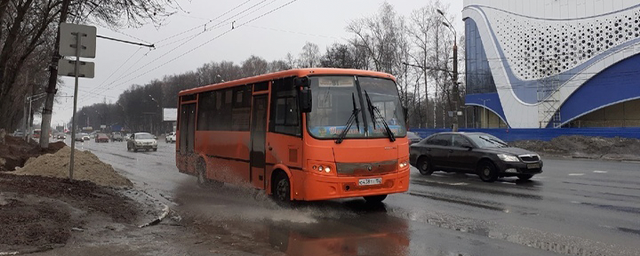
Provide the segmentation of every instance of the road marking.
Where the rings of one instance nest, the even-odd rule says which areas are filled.
[[[581,204],[581,202],[577,201],[570,201],[571,203],[576,204]]]
[[[608,173],[608,171],[606,171],[594,170],[593,173]]]
[[[452,183],[448,185],[457,186],[463,185],[467,185],[469,184],[464,182],[461,182],[457,183]]]
[[[583,173],[571,173],[567,175],[571,176],[582,176],[585,174]]]

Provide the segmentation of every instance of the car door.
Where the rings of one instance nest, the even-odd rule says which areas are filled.
[[[451,134],[439,134],[434,137],[430,142],[429,146],[426,150],[428,155],[430,156],[431,162],[434,168],[438,169],[442,168],[443,169],[448,169],[447,160],[448,152],[451,142]]]
[[[475,164],[477,161],[478,153],[471,148],[472,144],[467,138],[462,135],[458,134],[454,134],[452,137],[452,145],[449,150],[448,158],[447,163],[453,168],[460,171],[471,172],[475,171]]]

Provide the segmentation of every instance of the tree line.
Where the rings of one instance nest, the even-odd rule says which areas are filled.
[[[448,28],[442,25],[449,7],[438,0],[434,0],[415,10],[407,17],[399,15],[389,3],[383,3],[377,12],[367,17],[351,21],[345,28],[353,36],[345,42],[336,42],[322,51],[315,43],[307,42],[298,54],[290,53],[278,60],[268,61],[259,56],[252,56],[239,63],[224,61],[207,63],[193,71],[163,77],[142,85],[132,85],[120,95],[116,102],[104,102],[84,107],[77,111],[78,127],[90,126],[95,128],[104,125],[116,127],[124,127],[129,130],[146,130],[158,133],[169,132],[172,128],[162,121],[161,108],[177,108],[177,93],[182,90],[266,73],[295,68],[324,67],[364,69],[389,73],[397,77],[397,84],[403,105],[409,108],[408,120],[411,127],[450,127],[452,120],[447,113],[462,105],[464,90],[454,91],[452,79],[452,50],[454,43],[454,35]],[[464,47],[459,47],[459,56],[463,56]],[[459,45],[464,41],[463,36],[458,35]],[[437,10],[445,10],[444,15]],[[448,21],[454,17],[447,16]]]

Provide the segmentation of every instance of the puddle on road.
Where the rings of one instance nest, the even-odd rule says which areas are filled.
[[[298,203],[289,208],[280,207],[265,195],[264,191],[259,191],[249,187],[224,186],[219,188],[209,188],[203,189],[196,187],[195,181],[182,184],[178,189],[173,200],[179,204],[178,211],[200,231],[211,240],[239,250],[260,255],[277,255],[281,252],[291,256],[340,255],[397,255],[401,256],[418,255],[466,255],[458,253],[446,252],[439,249],[427,247],[421,242],[412,242],[409,220],[390,215],[384,204],[368,204],[362,199]]]
[[[546,251],[567,255],[588,256],[629,255],[637,255],[637,252],[614,245],[610,245],[600,242],[577,237],[545,232],[535,229],[523,227],[511,227],[492,222],[470,219],[441,213],[421,211],[406,211],[402,209],[394,209],[389,214],[397,217],[425,223],[437,227],[499,240],[507,241],[512,243]]]

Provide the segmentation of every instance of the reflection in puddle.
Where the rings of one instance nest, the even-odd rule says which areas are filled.
[[[410,240],[408,232],[408,225],[405,220],[389,216],[384,212],[376,212],[372,213],[363,213],[347,219],[321,219],[316,223],[309,224],[278,222],[265,223],[264,229],[254,235],[256,239],[265,239],[273,247],[291,256],[303,255],[307,256],[324,255],[407,255]]]

